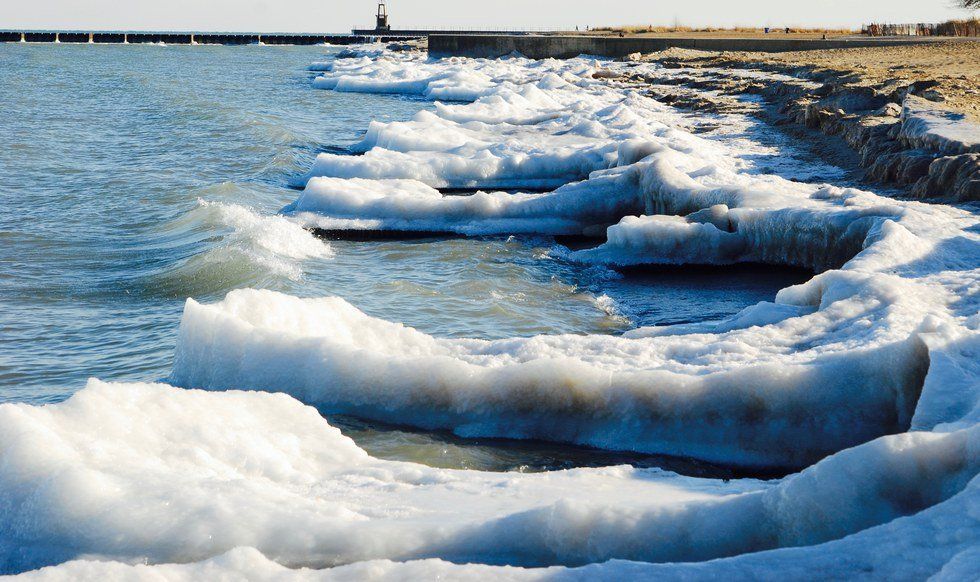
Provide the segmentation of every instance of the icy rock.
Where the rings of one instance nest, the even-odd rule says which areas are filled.
[[[896,103],[888,103],[876,111],[875,115],[879,116],[890,117],[900,117],[902,113],[902,106]]]
[[[729,218],[729,208],[723,204],[719,204],[694,212],[687,216],[687,221],[693,223],[712,224],[719,230],[725,232],[734,232],[733,226]]]

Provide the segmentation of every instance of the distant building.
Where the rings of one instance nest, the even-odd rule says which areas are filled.
[[[391,29],[388,18],[388,13],[385,1],[381,0],[378,5],[376,25],[376,31],[383,32],[389,32]]]

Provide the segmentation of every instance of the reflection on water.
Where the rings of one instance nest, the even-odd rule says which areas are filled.
[[[555,240],[535,237],[356,241],[321,241],[274,214],[297,196],[296,189],[319,151],[344,151],[372,120],[406,119],[432,104],[401,96],[336,93],[311,89],[306,66],[333,49],[318,47],[229,47],[0,44],[0,133],[6,141],[0,151],[0,375],[0,400],[40,403],[64,400],[93,376],[108,380],[154,381],[168,375],[184,299],[214,301],[235,287],[269,288],[301,296],[339,295],[373,316],[402,322],[438,336],[496,338],[547,333],[619,333],[634,326],[719,318],[774,295],[779,288],[805,278],[797,273],[663,271],[622,275],[604,268],[584,268],[548,258]],[[467,440],[337,419],[356,440],[375,454],[439,465],[500,470],[542,470],[572,466],[631,463],[667,466],[695,474],[707,469],[689,463],[538,444]]]
[[[787,474],[787,470],[773,469],[740,470],[719,466],[693,459],[627,452],[606,451],[579,446],[533,441],[480,438],[462,438],[444,431],[426,431],[408,427],[396,427],[345,416],[328,416],[329,421],[374,457],[390,460],[414,462],[440,468],[506,472],[521,472],[532,473],[586,467],[599,467],[629,465],[641,468],[658,468],[688,476],[723,479],[733,479],[746,477],[767,479],[781,477]]]

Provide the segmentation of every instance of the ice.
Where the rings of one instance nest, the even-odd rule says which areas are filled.
[[[588,184],[570,184],[548,194],[511,194],[503,192],[478,192],[470,196],[444,196],[435,189],[415,180],[383,180],[312,178],[297,201],[282,210],[308,226],[374,230],[452,232],[469,235],[484,234],[598,234],[622,215],[642,209],[624,183],[631,179],[630,175],[614,170],[596,174]],[[367,221],[356,225],[353,221]]]
[[[664,106],[633,91],[613,91],[593,77],[597,65],[581,59],[571,62],[549,61],[535,62],[519,59],[498,61],[449,59],[442,61],[420,61],[416,56],[335,62],[329,71],[314,82],[317,87],[343,91],[356,90],[419,94],[431,99],[453,99],[469,102],[462,104],[435,103],[434,111],[421,111],[410,122],[372,123],[362,141],[353,150],[367,153],[355,157],[321,153],[309,175],[339,178],[415,179],[437,188],[553,188],[588,177],[591,172],[634,163],[650,138],[675,146],[683,149],[691,134],[676,131],[664,122],[678,116]]]
[[[680,118],[628,87],[594,79],[595,65],[580,61],[534,65],[518,58],[491,64],[459,59],[411,68],[417,94],[436,100],[429,88],[456,75],[470,103],[442,104],[406,123],[371,124],[357,157],[320,156],[305,192],[284,211],[309,225],[480,234],[592,234],[607,224],[606,241],[586,250],[553,252],[556,258],[600,266],[760,263],[807,267],[820,274],[726,320],[633,330],[621,336],[543,336],[492,341],[438,338],[363,314],[340,298],[300,299],[268,292],[239,291],[212,305],[187,302],[171,382],[214,390],[241,388],[285,392],[327,411],[478,436],[548,439],[608,448],[683,455],[730,465],[797,468],[819,463],[773,488],[745,495],[705,513],[676,513],[684,536],[630,507],[605,507],[611,527],[574,503],[549,507],[545,524],[532,514],[510,519],[522,533],[549,530],[553,523],[584,524],[588,548],[601,548],[600,531],[633,540],[638,553],[591,554],[580,562],[569,554],[557,562],[568,566],[612,557],[646,561],[698,561],[746,553],[737,558],[687,565],[610,563],[548,573],[571,577],[653,576],[758,578],[817,569],[829,578],[906,573],[958,575],[969,561],[968,547],[977,543],[976,511],[976,446],[948,447],[952,435],[974,434],[980,407],[978,376],[980,220],[972,209],[893,200],[854,188],[803,182],[758,168],[750,140],[704,138],[678,130]],[[967,464],[955,486],[925,497],[920,515],[896,519],[894,508],[926,492],[900,476],[881,482],[882,499],[848,502],[848,488],[896,468],[856,452],[892,443],[895,463],[938,462],[956,448]],[[478,576],[487,570],[435,562],[363,564],[392,576],[423,572]],[[366,76],[348,86],[387,82],[387,64],[366,60],[332,76]],[[726,528],[713,544],[682,551],[672,543],[715,527],[721,515]],[[778,498],[792,527],[776,528],[756,511],[777,506]],[[546,193],[495,193],[492,188],[545,186],[569,181]],[[920,457],[904,444],[909,439],[940,439]],[[471,197],[446,196],[437,187],[486,188]],[[580,541],[551,532],[550,538],[569,550]],[[521,533],[522,551],[532,551],[536,542]],[[806,548],[751,554],[781,545]],[[407,90],[409,79],[399,79],[390,90]],[[614,515],[634,520],[626,531]],[[546,565],[532,559],[502,563]],[[532,578],[542,572],[503,572]],[[477,73],[495,80],[482,86]]]
[[[308,187],[299,201],[283,210],[288,214],[305,205],[305,211],[328,221],[369,220],[361,227],[382,230],[417,230],[471,234],[527,232],[543,234],[597,234],[596,227],[607,226],[632,213],[686,214],[714,204],[727,204],[735,214],[751,214],[739,207],[766,208],[821,206],[820,201],[805,199],[822,195],[821,185],[802,184],[778,175],[759,173],[757,158],[777,157],[766,147],[741,137],[724,140],[699,136],[677,129],[691,122],[681,114],[643,95],[641,91],[595,77],[598,71],[626,72],[622,64],[574,59],[570,61],[485,60],[422,60],[418,57],[360,59],[330,71],[318,86],[337,89],[334,83],[349,78],[379,91],[410,91],[435,99],[428,89],[436,76],[454,87],[469,86],[455,78],[467,71],[489,78],[467,103],[436,103],[433,111],[423,111],[407,122],[371,123],[363,140],[353,148],[360,156],[320,154],[311,172]],[[728,236],[703,228],[686,228],[688,239],[696,229],[721,246],[716,258],[705,257],[710,263],[740,260],[736,251],[744,236]],[[471,202],[406,185],[410,179],[438,189],[485,189]],[[503,206],[521,207],[519,224],[500,220]],[[597,218],[584,224],[581,218],[556,224],[557,214]],[[351,206],[346,189],[361,193],[361,203]],[[618,169],[615,192],[609,192],[609,171]],[[550,190],[546,196],[528,198],[527,190]],[[405,88],[404,75],[425,86]],[[370,203],[365,203],[363,192],[374,189]],[[317,217],[305,215],[303,221],[316,225]],[[517,190],[517,195],[493,192],[500,189]],[[744,129],[744,121],[725,121]],[[878,214],[889,216],[892,210],[883,207]],[[844,260],[855,253],[843,250]],[[843,211],[838,222],[849,220]],[[860,235],[860,224],[851,229]],[[566,197],[571,187],[575,198]]]
[[[626,85],[595,78],[596,64],[585,60],[529,62],[519,58],[497,61],[400,57],[349,62],[326,78],[385,83],[397,79],[483,75],[495,81],[472,103],[444,105],[404,123],[373,124],[363,141],[364,156],[320,156],[306,191],[283,211],[310,226],[478,234],[599,234],[607,224],[606,241],[591,249],[553,253],[557,258],[602,266],[756,263],[805,267],[821,274],[727,321],[633,331],[621,337],[561,335],[491,341],[435,338],[398,324],[370,318],[339,298],[298,299],[266,292],[240,291],[213,305],[187,302],[171,381],[185,387],[284,391],[329,411],[477,436],[556,440],[606,448],[681,455],[733,465],[800,468],[847,447],[914,426],[960,428],[971,424],[979,403],[972,346],[978,334],[977,297],[978,218],[968,209],[899,201],[854,188],[799,182],[757,170],[743,141],[710,140],[673,128],[677,115]],[[478,192],[467,197],[441,195],[435,187],[517,180],[529,184],[569,169],[568,160],[588,160],[594,149],[616,146],[585,178],[545,193]],[[539,164],[565,150],[573,153],[564,163]]]
[[[537,106],[548,111],[534,114],[533,119],[480,121],[488,117],[479,110],[482,100],[466,109],[477,109],[466,113],[477,119],[458,121],[446,117],[464,117],[456,110],[445,106],[436,113],[422,111],[410,122],[386,124],[372,123],[364,139],[353,150],[366,152],[361,157],[325,153],[318,156],[310,175],[342,178],[415,179],[435,187],[526,188],[553,188],[588,177],[591,172],[634,162],[633,151],[622,146],[637,143],[637,135],[659,135],[666,142],[682,141],[682,137],[655,119],[638,118],[633,110],[641,106],[659,112],[653,101],[641,102],[633,97],[618,96],[615,102],[607,97],[592,103],[592,111],[568,110],[567,104],[558,98]]]
[[[942,107],[922,98],[911,95],[906,98],[903,105],[901,135],[914,145],[926,147],[949,155],[973,152],[980,152],[980,126],[967,119],[965,115]]]
[[[0,571],[18,571],[80,558],[87,559],[34,575],[169,572],[191,576],[254,564],[257,572],[282,572],[261,555],[288,567],[330,567],[367,560],[415,560],[425,558],[515,566],[578,565],[615,559],[667,562],[703,560],[774,548],[816,544],[839,538],[928,508],[935,515],[958,505],[977,469],[980,434],[976,429],[947,433],[914,433],[883,438],[837,455],[780,482],[720,481],[682,477],[658,470],[618,467],[531,474],[447,470],[371,458],[311,409],[284,395],[234,392],[212,393],[147,384],[105,384],[95,381],[64,403],[40,407],[17,404],[0,404],[0,504],[4,526],[0,531]],[[94,559],[153,564],[210,561],[203,564],[152,569],[90,562]],[[956,546],[951,540],[942,548],[948,555]]]
[[[438,339],[401,325],[369,317],[341,299],[299,299],[268,291],[236,291],[217,304],[203,305],[189,299],[182,319],[172,379],[177,386],[217,389],[246,388],[286,392],[326,410],[428,428],[450,429],[460,435],[557,440],[613,449],[684,455],[727,464],[799,467],[835,451],[879,435],[908,429],[927,366],[927,351],[898,308],[881,305],[881,296],[847,278],[829,287],[848,287],[853,294],[809,315],[787,319],[777,324],[718,333],[633,337],[563,335],[490,341]]]
[[[574,67],[569,67],[567,63],[555,60],[533,61],[523,58],[498,59],[469,59],[451,58],[438,60],[426,58],[422,53],[394,53],[375,48],[364,48],[345,51],[332,63],[314,65],[313,70],[325,73],[314,80],[314,87],[342,91],[384,93],[409,93],[429,98],[451,101],[473,101],[498,86],[509,84],[524,84],[531,80],[546,78],[550,86],[564,82],[561,75],[580,76],[589,75],[598,68],[594,62],[576,61]]]

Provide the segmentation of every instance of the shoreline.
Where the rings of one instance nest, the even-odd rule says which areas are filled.
[[[653,98],[682,109],[710,112],[741,112],[763,117],[767,122],[794,130],[812,130],[838,138],[855,154],[864,174],[862,182],[903,188],[912,198],[950,200],[957,202],[980,200],[980,91],[975,90],[980,75],[960,67],[959,59],[973,49],[980,50],[980,43],[875,49],[855,49],[775,54],[694,51],[679,49],[627,57],[628,62],[655,62],[663,65],[663,75],[627,75],[623,81],[645,85]],[[736,97],[757,94],[768,107],[760,107]],[[718,99],[705,98],[705,90],[718,92]],[[888,68],[894,61],[905,64]]]
[[[815,38],[803,35],[716,36],[711,34],[676,36],[597,36],[580,34],[506,35],[495,34],[477,35],[432,34],[428,38],[429,49],[433,55],[442,57],[453,56],[480,58],[496,58],[518,53],[533,59],[559,58],[566,59],[584,55],[619,58],[635,53],[652,53],[676,48],[710,51],[749,51],[775,53],[837,49],[897,47],[943,43],[969,43],[977,40],[966,37],[880,37],[858,36]]]

